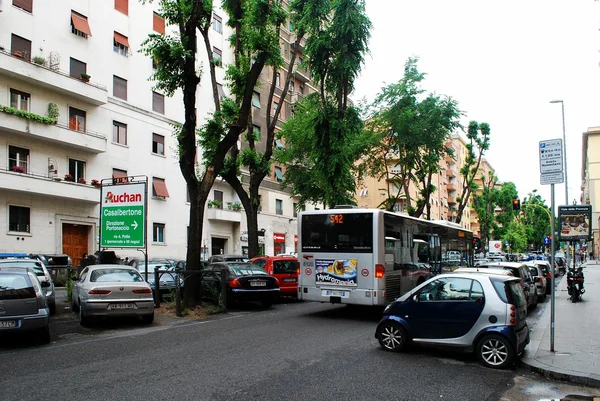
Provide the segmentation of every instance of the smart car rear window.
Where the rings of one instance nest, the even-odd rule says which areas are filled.
[[[24,274],[2,274],[0,277],[0,300],[4,300],[27,299],[36,297],[35,291],[28,276]]]

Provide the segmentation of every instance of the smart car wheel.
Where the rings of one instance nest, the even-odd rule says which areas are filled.
[[[500,369],[506,368],[513,362],[515,354],[513,348],[508,339],[499,335],[487,335],[480,340],[477,346],[477,355],[480,361],[483,365],[491,368]]]
[[[398,323],[391,321],[387,321],[380,326],[378,334],[378,339],[381,347],[387,351],[398,352],[402,351],[406,344],[408,339],[407,331]]]

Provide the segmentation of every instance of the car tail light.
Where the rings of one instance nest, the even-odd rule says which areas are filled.
[[[298,267],[296,271],[296,274],[299,275],[300,275],[300,268]]]
[[[515,324],[516,322],[516,307],[513,305],[509,305],[510,314],[509,317],[510,317],[509,322],[511,324]]]
[[[541,277],[537,277],[536,280],[538,283],[542,283],[543,282]]]
[[[380,264],[376,264],[375,267],[375,278],[377,278],[379,279],[384,277],[385,273],[385,269],[384,265]]]
[[[229,286],[232,288],[241,288],[242,286],[240,282],[239,283],[239,279],[235,278],[229,282]]]
[[[139,289],[131,291],[136,294],[152,294],[152,290],[150,289]]]
[[[273,277],[275,280],[277,287],[280,287],[280,283],[278,278],[274,277]]]
[[[109,290],[93,289],[89,291],[88,294],[93,295],[107,295],[111,293],[111,291]]]

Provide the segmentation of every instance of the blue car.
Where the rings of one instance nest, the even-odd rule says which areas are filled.
[[[529,329],[526,322],[527,302],[519,278],[503,275],[495,275],[468,273],[451,273],[434,276],[386,307],[383,318],[378,324],[375,335],[384,351],[400,352],[410,343],[447,347],[475,353],[482,364],[487,367],[501,369],[511,365],[529,342]]]

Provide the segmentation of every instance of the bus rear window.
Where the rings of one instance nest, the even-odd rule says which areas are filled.
[[[302,251],[307,252],[328,252],[332,253],[341,252],[372,253],[373,249],[373,213],[331,213],[329,214],[303,215],[302,220],[302,230],[301,235]]]

